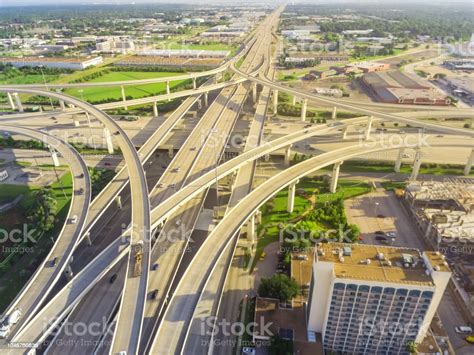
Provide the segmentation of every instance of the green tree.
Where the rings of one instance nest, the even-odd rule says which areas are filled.
[[[294,351],[293,341],[285,339],[282,338],[276,335],[275,335],[271,337],[270,341],[269,352],[270,354],[279,355],[293,355]]]
[[[295,280],[285,275],[281,274],[276,274],[269,278],[263,278],[259,287],[258,291],[260,296],[279,299],[281,301],[287,301],[298,295],[299,291],[299,286]]]

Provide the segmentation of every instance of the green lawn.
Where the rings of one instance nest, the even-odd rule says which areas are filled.
[[[394,163],[386,162],[374,162],[352,161],[346,161],[341,167],[341,172],[364,172],[389,173],[394,173]],[[420,170],[420,174],[437,175],[463,175],[464,170],[464,166],[451,164],[422,164]],[[400,173],[406,174],[410,174],[413,166],[404,164],[400,169]],[[470,175],[474,175],[474,171],[472,169]]]
[[[33,74],[11,77],[10,78],[5,76],[5,75],[0,73],[0,84],[31,84],[44,83],[43,76],[40,74],[37,75]],[[45,78],[46,82],[50,82],[60,77],[60,75],[45,75]]]
[[[279,231],[278,224],[281,223],[285,224],[301,215],[311,207],[311,203],[305,198],[298,194],[298,190],[304,190],[308,197],[319,191],[324,191],[325,182],[306,179],[299,182],[296,187],[297,192],[295,196],[294,212],[290,213],[287,212],[287,205],[288,189],[281,190],[269,201],[261,208],[262,214],[262,223],[257,226],[258,236],[266,226],[266,231],[257,241],[256,255],[253,262],[252,269],[254,268],[256,263],[259,259],[265,247],[269,244],[279,240]],[[315,196],[316,208],[328,201],[333,201],[341,197],[345,199],[361,195],[370,192],[370,186],[364,182],[353,180],[340,179],[336,193],[317,193]],[[320,225],[319,228],[326,229],[325,226]]]
[[[123,72],[112,72],[105,74],[101,77],[90,80],[90,82],[109,82],[127,80],[147,79],[164,77],[181,75],[184,73],[168,72],[144,72],[127,71]],[[82,95],[85,100],[93,102],[111,98],[115,100],[119,100],[122,98],[121,93],[121,88],[119,87],[99,87],[83,88]],[[166,83],[155,83],[151,84],[136,86],[125,86],[125,94],[134,98],[139,98],[156,94],[165,93],[166,89]],[[68,94],[81,98],[81,89],[73,88],[64,91]],[[170,89],[184,82],[183,80],[179,81],[170,81]]]
[[[59,234],[66,218],[72,193],[72,176],[69,172],[60,177],[60,182],[56,182],[51,185],[54,190],[57,201],[57,219],[54,228],[50,231],[46,233],[31,247],[21,255],[15,253],[9,261],[2,265],[3,268],[0,274],[0,313],[5,309],[32,275],[48,253],[52,245],[53,241]],[[34,199],[33,192],[39,187],[32,187],[12,185],[1,185],[0,194],[0,198],[9,198],[19,193],[24,193],[25,197],[17,208],[10,210],[5,214],[0,216],[4,219],[10,218],[21,219],[17,222],[24,224],[24,212],[27,211]]]

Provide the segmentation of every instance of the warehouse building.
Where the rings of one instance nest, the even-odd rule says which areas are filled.
[[[450,99],[435,87],[427,81],[422,79],[415,75],[403,73],[396,71],[390,72],[374,72],[366,74],[362,77],[362,82],[371,95],[380,102],[405,104],[426,105],[446,106],[450,104]]]
[[[0,57],[0,63],[10,64],[15,67],[26,67],[24,66],[37,67],[42,66],[50,68],[68,69],[77,70],[82,70],[86,68],[91,66],[100,64],[103,62],[103,58],[100,56],[92,58],[82,58],[60,57]]]
[[[154,56],[172,58],[172,57],[185,58],[224,58],[230,55],[230,51],[226,50],[204,50],[182,49],[171,50],[165,49],[167,50],[154,50],[144,51],[139,54],[145,56]]]

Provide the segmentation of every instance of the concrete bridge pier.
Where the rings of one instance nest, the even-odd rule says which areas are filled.
[[[66,108],[65,103],[63,100],[59,100],[60,108],[63,112]]]
[[[294,210],[294,205],[296,186],[296,182],[293,183],[288,186],[288,193],[287,208],[287,212],[292,213]]]
[[[293,96],[292,103],[293,106],[297,105],[296,104],[296,96]]]
[[[278,90],[274,90],[273,93],[273,114],[277,114],[278,108]]]
[[[474,150],[473,148],[469,157],[464,170],[464,175],[466,175],[466,176],[470,174],[471,169],[474,162]]]
[[[256,237],[255,220],[255,214],[251,216],[247,223],[247,239],[253,241],[251,242],[255,241]]]
[[[331,118],[334,120],[337,118],[337,107],[335,106],[334,105]]]
[[[13,95],[15,98],[16,105],[18,109],[19,112],[24,112],[24,109],[22,105],[21,100],[18,93],[13,93]]]
[[[111,134],[109,129],[105,127],[104,127],[103,131],[105,140],[106,140],[106,143],[109,155],[114,153],[114,151]]]
[[[284,161],[285,165],[288,166],[290,165],[290,160],[292,144],[290,144],[285,148],[285,152]]]
[[[255,104],[257,101],[257,84],[258,83],[254,82],[252,84],[252,99]]]
[[[197,109],[200,110],[202,109],[202,101],[200,97],[197,101]]]
[[[9,92],[7,92],[7,96],[9,104],[12,110],[15,110],[16,109],[13,99],[12,94]]]
[[[343,128],[342,131],[341,135],[341,139],[344,139],[342,140],[346,139],[347,135],[348,128],[347,126]]]
[[[60,165],[57,152],[52,146],[48,146],[49,152],[50,150],[51,157],[53,161],[53,165],[56,167],[59,167]]]
[[[123,205],[122,207],[122,202],[120,194],[119,196],[118,194],[115,198],[115,202],[118,208],[118,209],[122,209]]]
[[[194,78],[192,79],[193,83],[193,89],[196,90],[197,88],[197,83],[196,78]]]
[[[340,171],[340,167],[343,163],[342,161],[334,164],[333,169],[330,185],[330,191],[331,193],[335,193],[337,188],[338,179]]]
[[[90,236],[90,232],[89,232],[85,234],[84,238],[85,240],[87,245],[90,246],[92,245],[92,241]]]
[[[153,116],[156,117],[158,116],[158,112],[157,103],[156,100],[153,104]]]
[[[125,90],[124,86],[121,86],[121,92],[122,100],[124,104],[124,109],[127,110],[128,110],[128,108],[126,102],[127,101],[126,98]]]
[[[307,103],[308,100],[307,99],[303,99],[301,111],[301,120],[304,122],[306,119]]]
[[[169,158],[173,158],[174,154],[173,148],[171,146],[168,150],[168,154]]]
[[[399,149],[399,151],[395,165],[394,170],[396,173],[400,172],[400,170],[402,162],[403,156],[405,149],[403,147]]]
[[[204,95],[204,106],[207,107],[208,107],[208,94],[209,96],[208,92],[205,92]]]
[[[370,139],[371,129],[373,121],[373,116],[370,116],[367,123],[364,136],[365,140],[366,140]]]
[[[422,161],[422,154],[420,150],[417,150],[416,155],[415,153],[415,158],[414,160],[412,173],[410,179],[412,181],[416,181],[418,176]]]
[[[67,279],[70,280],[72,279],[74,275],[72,269],[70,265],[68,265],[65,269],[64,273]]]
[[[169,95],[170,95],[170,81],[166,81],[166,94]],[[171,101],[170,97],[169,99],[168,97],[168,102]]]

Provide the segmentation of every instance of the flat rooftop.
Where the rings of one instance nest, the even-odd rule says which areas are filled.
[[[75,63],[79,63],[86,62],[95,59],[99,57],[41,57],[0,57],[0,62],[8,63],[13,62],[56,62]]]
[[[400,283],[427,286],[435,286],[431,276],[425,272],[425,265],[420,252],[416,249],[385,246],[358,244],[330,243],[321,243],[318,247],[316,255],[317,262],[329,262],[334,263],[334,273],[337,278],[361,280],[379,282]]]

